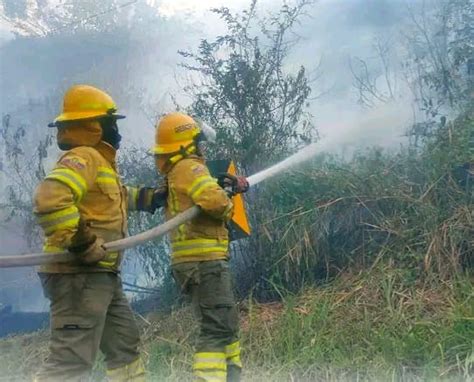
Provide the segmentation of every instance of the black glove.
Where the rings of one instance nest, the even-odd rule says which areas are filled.
[[[250,186],[247,180],[244,176],[237,176],[227,173],[223,173],[218,175],[217,181],[220,186],[227,192],[229,196],[234,196],[235,194],[247,192]]]
[[[166,182],[155,189],[152,197],[151,208],[153,212],[157,209],[165,207],[167,202],[168,192],[168,187]]]
[[[166,182],[155,188],[143,187],[139,189],[137,204],[137,210],[152,213],[152,214],[158,209],[166,206],[168,191],[167,182]]]

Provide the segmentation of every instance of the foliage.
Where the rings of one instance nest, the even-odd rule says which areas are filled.
[[[245,366],[244,380],[301,381],[327,380],[334,381],[351,381],[360,379],[370,381],[390,380],[411,381],[442,380],[462,380],[474,373],[473,346],[474,327],[472,323],[473,307],[472,280],[462,276],[448,283],[426,282],[411,283],[401,268],[379,264],[371,270],[344,274],[339,276],[329,284],[304,290],[296,295],[283,294],[281,303],[256,304],[251,298],[240,305]],[[178,381],[189,378],[192,352],[189,342],[196,338],[197,329],[188,310],[178,309],[166,316],[150,316],[151,324],[146,330],[149,373],[158,380]]]
[[[181,51],[181,55],[193,63],[184,63],[183,67],[199,75],[200,81],[187,86],[185,90],[194,97],[189,109],[192,114],[210,123],[217,131],[217,140],[213,148],[214,156],[234,158],[246,173],[254,172],[270,160],[292,151],[295,147],[313,140],[316,132],[311,123],[311,117],[306,111],[311,90],[305,69],[302,65],[295,73],[288,73],[285,69],[285,60],[296,41],[289,37],[294,26],[304,14],[304,10],[310,3],[306,1],[300,1],[294,6],[284,5],[278,13],[266,19],[257,17],[255,0],[241,15],[232,14],[227,7],[213,10],[226,24],[227,34],[217,37],[214,41],[202,40],[197,53]]]
[[[409,282],[403,269],[381,264],[370,270],[339,275],[331,284],[306,289],[296,295],[284,295],[281,303],[259,304],[249,298],[240,305],[243,349],[244,381],[352,381],[356,380],[373,381],[468,381],[474,371],[473,346],[474,331],[473,318],[474,297],[471,280],[461,276],[444,283],[430,281],[413,283]],[[189,308],[176,307],[170,314],[154,313],[138,320],[142,328],[143,353],[147,366],[148,379],[158,381],[181,381],[191,379],[193,344],[198,332],[196,323]],[[30,380],[46,354],[48,337],[44,331],[30,335],[18,336],[0,340],[0,372],[5,379],[18,381]],[[104,376],[104,366],[102,358],[94,367],[95,381]]]
[[[304,167],[267,184],[255,201],[258,206],[258,223],[253,227],[255,239],[258,243],[251,253],[245,254],[249,262],[245,271],[237,274],[243,296],[252,291],[253,295],[265,299],[278,297],[285,290],[296,291],[309,284],[324,282],[343,270],[367,268],[378,262],[389,262],[407,270],[413,280],[430,276],[444,278],[472,268],[474,223],[472,213],[473,198],[472,161],[472,139],[474,132],[473,119],[460,118],[453,123],[441,126],[421,152],[410,148],[392,155],[377,149],[358,153],[349,162],[331,156],[321,157]]]
[[[281,365],[281,380],[288,380],[288,374],[296,380],[312,380],[327,373],[338,376],[335,380],[353,380],[357,377],[367,380],[400,380],[404,381],[447,380],[468,378],[474,370],[472,340],[474,334],[472,281],[462,277],[447,284],[427,282],[411,283],[402,269],[389,266],[376,266],[373,270],[346,274],[324,287],[307,290],[302,294],[284,299],[284,304],[272,319],[262,322],[258,309],[250,319],[250,327],[247,345],[257,365]]]
[[[472,56],[472,3],[466,0],[450,0],[412,17],[407,72],[421,105],[428,116],[422,147],[410,145],[394,153],[375,149],[359,152],[349,161],[327,154],[250,192],[247,199],[252,217],[253,237],[233,244],[232,255],[239,295],[250,303],[242,303],[244,340],[249,379],[272,380],[315,380],[392,379],[413,380],[467,378],[473,373],[472,278],[474,252],[473,181],[472,177],[474,129],[471,110],[449,123],[445,117],[439,124],[433,120],[446,112],[440,109],[447,106],[457,115],[469,107],[473,81],[462,73]],[[199,80],[185,89],[194,97],[188,110],[217,128],[218,136],[212,155],[236,158],[246,173],[251,173],[313,139],[316,133],[307,110],[311,88],[303,66],[293,73],[287,69],[284,62],[296,41],[291,33],[309,3],[302,1],[293,6],[285,5],[280,12],[267,18],[257,17],[255,0],[243,15],[234,15],[226,8],[214,10],[226,24],[228,32],[212,41],[203,40],[196,53],[181,51],[185,68]],[[157,305],[173,312],[144,319],[143,337],[151,375],[156,379],[184,380],[189,375],[192,349],[188,341],[196,335],[196,326],[188,311],[181,308],[170,275],[167,243],[158,240],[133,250],[140,263],[133,282],[159,287],[159,293],[140,303],[144,311]],[[14,123],[5,115],[1,132],[6,151],[1,168],[9,182],[9,194],[1,209],[23,220],[27,236],[35,232],[31,209],[32,187],[42,178],[51,136],[35,145],[38,151],[26,150],[28,125]],[[77,31],[88,32],[78,39],[64,40],[65,47],[72,40],[92,46],[88,36],[104,36],[102,27],[113,30],[114,16],[99,26],[92,14],[105,4],[71,1],[66,20],[55,19],[40,33],[30,25],[30,33],[43,35],[73,23],[72,35]],[[0,342],[2,376],[21,372],[26,379],[45,355],[45,339],[38,346],[35,335]],[[127,183],[154,186],[156,175],[151,156],[139,147],[122,148],[119,167]],[[128,65],[117,71],[88,71],[87,75],[122,90]],[[130,234],[143,231],[161,220],[161,214],[132,213],[130,219]],[[31,17],[27,2],[2,1],[8,16],[28,22]],[[128,44],[108,56],[108,63],[127,60]],[[377,94],[377,84],[368,67],[361,80],[369,81],[369,90]],[[390,90],[379,101],[397,98]],[[253,301],[279,300],[263,306]],[[130,88],[112,94],[130,95]],[[103,363],[96,367],[97,375],[103,374]],[[95,57],[95,48],[91,48],[89,57]]]

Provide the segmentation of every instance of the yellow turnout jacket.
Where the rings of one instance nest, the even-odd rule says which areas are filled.
[[[170,168],[167,174],[168,186],[168,195],[166,213],[168,219],[197,204],[203,212],[197,217],[180,226],[171,233],[172,264],[196,261],[206,261],[224,259],[228,257],[229,238],[226,223],[231,219],[233,212],[233,206],[232,202],[225,192],[211,175],[202,158],[197,156],[190,156],[180,160]]]
[[[123,238],[127,235],[127,210],[137,209],[139,189],[123,187],[116,168],[115,159],[116,150],[108,144],[102,141],[94,147],[86,146],[81,146],[73,148],[60,157],[54,168],[37,187],[34,199],[34,211],[45,234],[44,252],[52,252],[63,251],[69,247],[73,236],[77,230],[80,216],[89,223],[91,232],[107,242]],[[85,266],[78,262],[63,264],[50,264],[41,266],[39,271],[49,273],[104,272],[114,272],[119,270],[122,254],[119,252],[108,253],[104,260],[92,266]]]

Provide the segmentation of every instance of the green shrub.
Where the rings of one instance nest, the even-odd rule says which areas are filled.
[[[471,272],[474,247],[473,188],[466,169],[474,163],[471,138],[474,134],[474,122],[467,117],[439,128],[427,141],[423,149],[409,147],[393,153],[375,149],[358,153],[349,161],[333,156],[321,156],[310,163],[262,186],[250,196],[254,234],[248,241],[240,244],[242,251],[250,260],[242,263],[247,267],[244,279],[237,274],[238,282],[248,287],[239,289],[244,296],[251,289],[254,295],[263,299],[279,297],[276,290],[296,291],[307,285],[324,282],[345,269],[366,269],[381,261],[394,264],[403,269],[406,279],[414,281],[427,276],[448,278],[460,272]]]

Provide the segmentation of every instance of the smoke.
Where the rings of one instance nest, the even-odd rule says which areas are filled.
[[[147,4],[161,6],[161,18],[139,16],[139,7],[127,14],[127,24],[115,31],[98,36],[91,34],[60,34],[43,38],[12,39],[8,30],[0,22],[0,39],[9,38],[0,48],[2,57],[0,71],[1,114],[9,113],[17,125],[23,125],[32,141],[31,153],[37,148],[33,144],[50,132],[46,126],[60,110],[62,92],[73,83],[90,83],[105,89],[114,97],[120,109],[127,117],[120,125],[125,142],[133,142],[148,150],[153,142],[153,126],[159,114],[174,108],[174,101],[184,106],[190,101],[182,89],[187,79],[178,65],[181,60],[177,53],[178,49],[196,51],[201,38],[214,38],[223,32],[223,22],[205,10],[213,6],[228,5],[225,1],[211,0],[200,3],[189,1],[148,0]],[[286,69],[291,70],[305,64],[312,81],[314,96],[324,93],[311,103],[310,109],[322,139],[302,153],[297,160],[305,159],[321,152],[348,152],[368,146],[396,147],[403,139],[404,129],[414,120],[409,92],[401,90],[399,99],[370,109],[362,109],[357,101],[348,59],[355,56],[367,57],[371,55],[374,35],[394,39],[394,47],[399,37],[396,33],[402,22],[402,0],[321,0],[308,9],[309,16],[301,20],[300,29],[294,32],[302,38],[288,58]],[[10,282],[19,280],[26,293],[22,295],[14,282],[1,288],[0,303],[13,303],[16,310],[40,310],[46,307],[38,283],[30,284],[34,269],[0,271],[0,280]],[[26,252],[24,239],[19,235],[12,239],[11,232],[0,231],[0,244],[3,253],[12,254]],[[283,2],[262,0],[258,5],[264,16],[269,9],[277,10]],[[234,10],[248,5],[251,1],[239,0],[231,5]],[[0,178],[0,194],[8,180]]]
[[[372,109],[362,110],[353,109],[349,110],[341,110],[323,114],[324,116],[319,125],[322,138],[322,143],[325,152],[335,153],[340,152],[344,152],[362,149],[373,146],[377,146],[385,148],[393,148],[407,141],[405,134],[407,129],[414,121],[414,114],[413,109],[410,103],[405,101],[392,101],[380,105]]]
[[[205,17],[209,9],[226,6],[232,9],[239,9],[248,5],[249,1],[247,0],[233,0],[232,2],[219,0],[200,0],[199,2],[186,0],[164,0],[158,1],[150,0],[150,5],[157,7],[159,13],[164,16],[169,17],[178,17],[183,14],[187,17],[193,17],[197,18],[201,17]],[[264,0],[263,2],[268,1],[270,0]]]
[[[269,168],[247,178],[251,186],[255,185],[275,175],[290,169],[301,163],[308,161],[318,154],[326,153],[351,152],[355,150],[376,145],[380,147],[391,147],[397,143],[399,144],[404,142],[403,132],[410,122],[410,117],[409,108],[401,103],[390,102],[368,111],[365,114],[356,116],[354,115],[350,116],[346,114],[344,118],[339,115],[330,125],[332,128],[327,135],[317,142],[309,145],[303,148],[296,153]]]
[[[13,312],[20,311],[33,311],[38,312],[47,310],[47,300],[44,298],[38,277],[36,273],[36,269],[32,267],[27,268],[9,269],[0,269],[0,311],[6,307],[10,307]],[[10,219],[7,225],[0,226],[0,241],[2,254],[20,254],[29,250],[24,239],[21,234],[22,231],[20,226],[16,224],[15,219]]]

